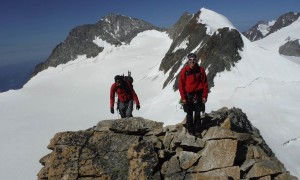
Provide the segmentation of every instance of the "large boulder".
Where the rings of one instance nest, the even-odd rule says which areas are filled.
[[[291,40],[286,43],[283,45],[279,47],[279,53],[283,55],[292,56],[300,57],[300,42],[299,44],[300,40],[298,39],[296,40],[292,40],[291,42]]]
[[[237,108],[223,108],[202,116],[202,131],[200,136],[196,137],[187,133],[184,123],[163,127],[163,123],[145,119],[140,117],[101,121],[96,126],[84,131],[57,133],[50,142],[48,148],[53,152],[41,158],[40,162],[43,166],[38,175],[38,179],[78,179],[82,180],[101,179],[174,179],[182,180],[211,179],[297,179],[291,176],[282,163],[277,159],[260,134],[258,129],[254,127],[243,112]]]

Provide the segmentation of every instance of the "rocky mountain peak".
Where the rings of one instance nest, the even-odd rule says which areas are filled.
[[[145,30],[153,29],[160,30],[164,30],[153,25],[142,20],[118,14],[111,13],[101,19],[97,24],[99,26],[103,29],[104,33],[106,33],[121,43],[130,43],[130,42],[136,35],[136,34]],[[114,41],[110,42],[110,41],[111,40],[107,39],[108,42],[113,44],[115,43]],[[117,45],[119,44],[114,44]]]
[[[56,46],[46,61],[36,66],[31,76],[32,77],[41,71],[46,69],[49,67],[55,67],[60,64],[64,64],[72,60],[76,59],[78,55],[86,55],[88,58],[97,56],[99,53],[103,51],[105,47],[100,47],[94,43],[95,38],[99,38],[104,41],[112,45],[118,46],[124,43],[129,43],[137,34],[146,30],[151,30],[153,29],[161,31],[164,30],[142,20],[121,15],[117,14],[109,14],[103,18],[95,24],[89,24],[76,27],[72,29],[65,41]]]
[[[284,14],[279,17],[276,21],[272,27],[271,25],[270,31],[266,36],[278,30],[291,24],[297,20],[300,16],[300,13],[289,12],[289,13]]]
[[[169,28],[167,32],[168,32],[169,36],[173,39],[174,39],[179,36],[183,29],[191,19],[193,16],[194,15],[187,12],[185,12],[175,24]]]
[[[38,179],[80,179],[84,180],[95,179],[178,179],[182,180],[193,179],[266,179],[297,179],[291,176],[282,163],[277,159],[260,134],[258,129],[253,126],[242,111],[236,108],[223,108],[202,116],[202,131],[201,136],[196,137],[187,133],[183,123],[163,127],[163,123],[153,121],[138,117],[132,118],[100,121],[95,127],[82,131],[57,133],[51,141],[48,147],[52,152],[41,159],[40,162],[43,166],[38,175]]]
[[[267,22],[265,21],[260,21],[247,31],[242,33],[250,40],[253,41],[259,40],[287,26],[291,24],[297,20],[300,16],[300,13],[289,12],[280,16],[276,21]]]
[[[270,30],[270,26],[268,22],[264,21],[260,21],[258,22],[251,28],[247,31],[242,33],[244,34],[243,35],[249,39],[251,41],[255,41],[263,38]]]
[[[199,22],[199,18],[202,12],[198,11],[190,20],[186,19],[189,22],[181,23],[186,25],[182,29],[182,30],[174,40],[165,56],[162,60],[160,66],[160,70],[165,73],[169,73],[168,77],[164,83],[163,87],[166,87],[169,83],[174,82],[173,89],[176,90],[178,89],[178,81],[180,68],[185,65],[186,61],[186,55],[191,52],[197,53],[201,64],[205,69],[209,67],[208,82],[209,80],[209,88],[214,86],[213,80],[216,74],[225,70],[229,70],[237,61],[241,59],[238,50],[242,50],[243,45],[243,41],[238,31],[232,28],[228,27],[221,27],[213,32],[214,31],[210,31],[218,26],[211,25],[214,27],[212,29],[209,25]],[[224,24],[228,22],[224,20]],[[214,12],[209,11],[210,14]]]

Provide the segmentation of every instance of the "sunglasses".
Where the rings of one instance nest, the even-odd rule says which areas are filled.
[[[194,58],[189,58],[189,61],[196,61],[196,59]]]

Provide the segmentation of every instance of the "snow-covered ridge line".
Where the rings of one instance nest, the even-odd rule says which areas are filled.
[[[206,34],[211,35],[215,32],[220,28],[228,27],[231,29],[236,29],[232,23],[224,16],[213,11],[209,10],[205,8],[201,8],[200,10],[201,12],[199,17],[198,18],[198,23],[205,24],[207,28]]]

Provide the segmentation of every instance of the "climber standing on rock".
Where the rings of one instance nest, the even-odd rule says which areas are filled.
[[[204,68],[198,65],[197,55],[195,53],[191,53],[187,55],[188,60],[188,64],[184,67],[182,69],[180,73],[178,88],[179,90],[184,110],[187,113],[186,118],[186,126],[188,133],[192,135],[199,136],[201,132],[201,122],[200,115],[202,110],[203,114],[205,111],[205,103],[207,102],[208,94],[208,85],[206,73]],[[192,116],[194,112],[194,117]]]

